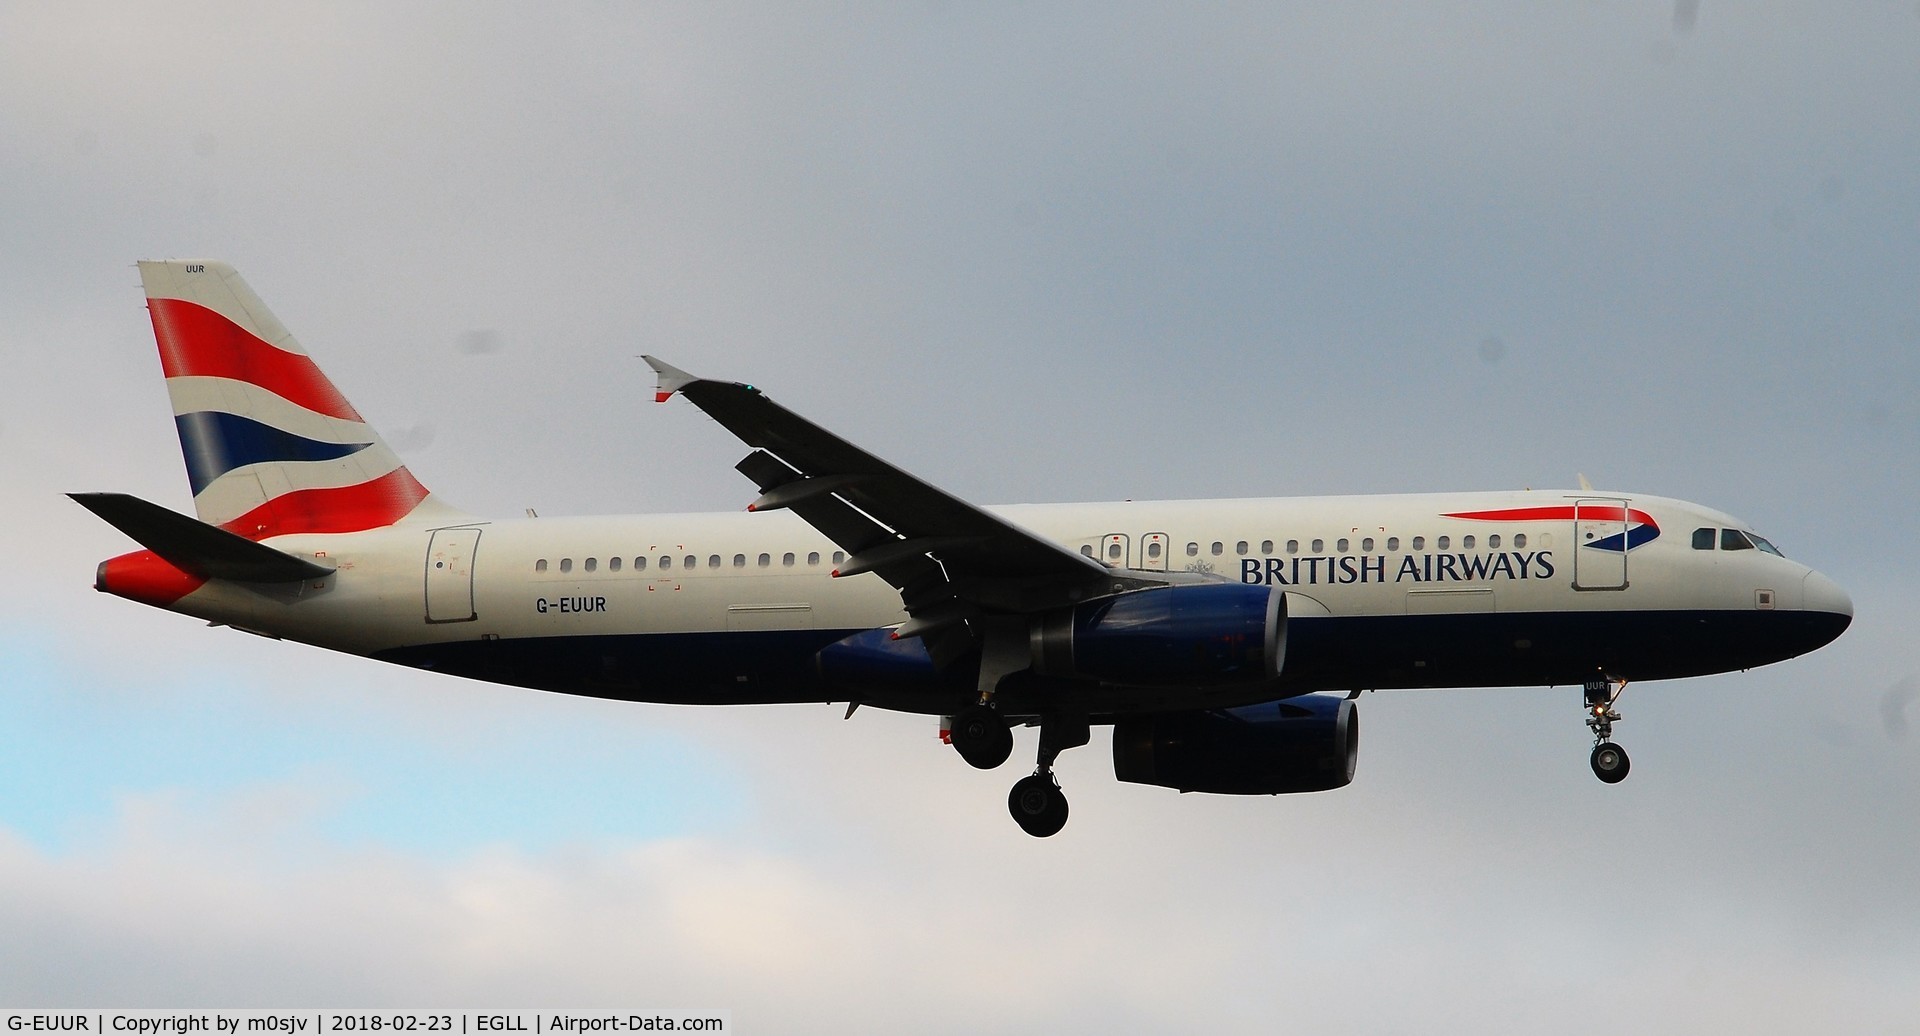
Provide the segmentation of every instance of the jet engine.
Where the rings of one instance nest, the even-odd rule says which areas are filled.
[[[1223,583],[1157,587],[1086,602],[1069,609],[1049,614],[1034,626],[1030,639],[1035,672],[1048,676],[1099,680],[1130,685],[1202,685],[1269,680],[1279,675],[1286,651],[1286,593],[1264,586]]]
[[[1114,771],[1118,780],[1190,791],[1230,794],[1280,794],[1338,789],[1352,782],[1359,744],[1357,711],[1353,701],[1315,693],[1279,701],[1228,709],[1166,713],[1123,718],[1115,723],[1113,735]]]

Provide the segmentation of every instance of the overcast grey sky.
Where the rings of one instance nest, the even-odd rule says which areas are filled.
[[[0,599],[0,1005],[728,1006],[742,1032],[1202,1029],[1650,1032],[1920,1029],[1920,655],[1912,546],[1920,415],[1920,6],[1909,4],[1263,6],[184,4],[0,3],[0,390],[9,589]],[[932,720],[824,707],[704,710],[598,702],[465,683],[244,636],[92,593],[92,566],[130,545],[59,494],[107,488],[190,507],[133,261],[196,254],[231,260],[430,488],[483,515],[735,509],[751,498],[734,440],[684,404],[655,408],[641,352],[767,392],[932,481],[979,502],[1346,493],[1595,485],[1691,499],[1735,513],[1853,592],[1859,620],[1818,654],[1751,673],[1631,688],[1621,707],[1635,774],[1613,789],[1592,780],[1575,689],[1370,694],[1358,780],[1335,794],[1237,800],[1114,784],[1103,735],[1060,761],[1074,822],[1054,840],[1027,839],[1003,813],[1011,771],[974,772],[935,742]]]

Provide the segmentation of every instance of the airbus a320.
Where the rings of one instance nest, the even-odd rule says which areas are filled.
[[[1009,812],[1033,836],[1061,831],[1069,810],[1052,768],[1060,752],[1089,743],[1091,726],[1109,726],[1117,779],[1199,793],[1280,794],[1340,789],[1354,778],[1359,732],[1355,698],[1362,689],[1579,686],[1595,775],[1612,784],[1628,775],[1629,756],[1612,738],[1626,684],[1740,670],[1792,658],[1833,641],[1852,621],[1852,601],[1833,580],[1785,556],[1745,522],[1698,504],[1637,493],[1578,490],[976,507],[787,410],[751,385],[699,378],[652,357],[661,403],[681,395],[749,449],[736,468],[758,491],[740,512],[498,520],[473,516],[430,494],[229,265],[207,259],[139,263],[196,517],[114,492],[73,496],[143,547],[98,565],[97,590],[217,624],[460,677],[600,698],[679,704],[848,703],[939,717],[939,734],[972,767],[997,768],[1013,754],[1015,728],[1038,728],[1035,768],[1010,789]]]

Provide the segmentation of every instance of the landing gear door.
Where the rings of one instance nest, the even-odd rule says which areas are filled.
[[[1627,531],[1628,499],[1578,499],[1575,504],[1575,542],[1573,587],[1577,590],[1621,590],[1627,588]]]
[[[481,531],[472,527],[435,530],[431,535],[425,568],[425,590],[426,622],[433,623],[472,621],[478,617],[474,606],[472,565]]]

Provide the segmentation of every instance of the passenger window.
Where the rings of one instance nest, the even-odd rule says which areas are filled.
[[[1501,544],[1501,537],[1497,534],[1491,534],[1488,538],[1488,545],[1489,549],[1498,549]]]
[[[647,569],[648,565],[648,559],[642,555],[633,559],[633,569],[636,571],[643,571]]]
[[[1080,552],[1085,556],[1091,558],[1094,556],[1094,550],[1091,544],[1083,544],[1080,548]]]
[[[608,567],[610,572],[619,572],[622,568],[622,558],[618,557],[609,558]]]
[[[1513,540],[1513,544],[1516,549],[1524,549],[1527,545],[1528,539],[1525,533],[1514,534]]]
[[[1462,550],[1473,550],[1475,547],[1475,537],[1472,535],[1467,535],[1462,538]]]
[[[698,559],[693,555],[687,555],[684,559],[684,567],[690,570],[696,568]]]
[[[1289,539],[1286,544],[1286,552],[1291,555],[1299,553],[1299,541],[1296,539]]]
[[[548,569],[548,561],[545,559],[540,559],[536,561],[535,570],[538,573],[545,573]]]
[[[1121,546],[1117,541],[1108,544],[1107,550],[1108,560],[1118,562],[1121,558]]]
[[[560,571],[563,573],[570,573],[572,569],[572,560],[569,558],[562,558],[560,564]]]
[[[708,560],[708,567],[711,569],[718,569],[722,563],[722,559],[720,555],[711,555]]]
[[[1271,540],[1263,540],[1261,546],[1261,553],[1264,555],[1271,555],[1274,551],[1274,542]]]
[[[784,567],[792,567],[795,563],[795,555],[791,552],[783,554],[782,563]]]
[[[1243,556],[1249,553],[1249,543],[1246,541],[1238,541],[1236,544],[1236,554]]]
[[[1443,535],[1437,538],[1436,546],[1438,550],[1445,551],[1450,549],[1450,536]]]
[[[1386,547],[1387,551],[1394,552],[1400,550],[1400,539],[1396,536],[1387,538]]]
[[[1338,553],[1345,554],[1349,552],[1349,540],[1343,537],[1338,540],[1336,544],[1336,549]]]
[[[838,565],[844,561],[846,556],[843,551],[835,551],[831,556],[831,560],[833,564]]]
[[[747,560],[745,554],[736,554],[733,559],[733,567],[738,568],[744,568]]]
[[[808,553],[807,564],[811,566],[817,566],[820,562],[821,557],[818,551]]]
[[[1216,557],[1224,554],[1224,544],[1220,541],[1214,541],[1211,546],[1211,554]]]
[[[1316,538],[1311,543],[1311,552],[1316,555],[1323,554],[1325,549],[1324,544],[1324,540]]]
[[[1754,549],[1751,541],[1737,529],[1722,529],[1720,547],[1725,551]]]
[[[1195,542],[1189,542],[1186,547],[1186,554],[1190,557],[1197,557],[1199,553],[1199,545]]]
[[[1362,540],[1361,547],[1362,553],[1373,553],[1375,541],[1372,537],[1367,537]]]
[[[1715,547],[1716,529],[1712,528],[1700,528],[1693,531],[1692,538],[1692,548],[1696,550],[1712,551]]]
[[[1148,557],[1153,560],[1159,560],[1163,553],[1162,544],[1156,540],[1148,544]]]
[[[596,571],[598,563],[596,558],[590,557],[585,560],[583,565],[584,571],[590,573]]]
[[[758,567],[765,568],[770,566],[771,558],[769,554],[765,553],[758,554],[757,563]]]
[[[1424,536],[1416,536],[1412,539],[1411,546],[1414,551],[1420,551],[1425,549],[1425,540]]]
[[[669,556],[663,556],[659,559],[658,566],[660,570],[670,570],[672,567],[672,558]]]

